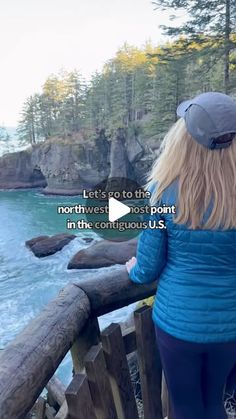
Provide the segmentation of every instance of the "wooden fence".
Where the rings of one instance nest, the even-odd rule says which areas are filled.
[[[59,294],[2,352],[0,356],[0,419],[24,419],[32,417],[39,419],[137,419],[141,417],[145,419],[163,419],[168,413],[168,419],[171,419],[171,415],[167,392],[158,351],[156,347],[155,336],[150,307],[144,306],[134,312],[134,326],[122,334],[120,326],[114,323],[100,333],[97,317],[132,303],[154,295],[156,291],[156,283],[145,285],[138,285],[131,282],[124,267],[112,272],[91,275],[91,279],[68,284]],[[67,388],[53,375],[69,349],[72,357],[74,374],[71,382]],[[135,397],[127,359],[133,353],[137,354],[138,366],[142,396],[140,405]],[[47,400],[40,395],[45,387],[48,391]]]

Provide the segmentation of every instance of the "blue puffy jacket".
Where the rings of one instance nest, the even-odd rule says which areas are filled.
[[[154,322],[165,331],[173,336],[187,341],[203,343],[236,341],[236,229],[226,230],[193,230],[184,225],[173,223],[173,213],[163,215],[155,215],[148,217],[157,221],[161,219],[165,220],[166,229],[151,229],[143,230],[139,237],[137,251],[137,262],[130,272],[130,279],[137,283],[148,283],[158,279],[157,291],[152,314]],[[176,205],[178,192],[178,184],[176,180],[167,188],[162,195],[161,203],[168,205]],[[206,213],[206,217],[210,215]]]

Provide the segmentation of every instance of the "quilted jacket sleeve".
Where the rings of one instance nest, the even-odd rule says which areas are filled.
[[[152,229],[148,228],[143,230],[139,237],[138,242],[136,256],[137,260],[136,264],[132,267],[130,271],[129,276],[132,281],[136,283],[148,283],[152,282],[156,280],[160,274],[166,263],[167,247],[167,234],[166,229]],[[150,216],[149,215],[148,220],[155,221],[157,222],[162,219],[159,214],[154,215]]]

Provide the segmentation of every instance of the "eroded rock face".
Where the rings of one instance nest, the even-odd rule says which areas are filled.
[[[48,183],[43,193],[50,194],[72,195],[81,194],[83,189],[90,189],[98,183],[103,181],[109,174],[109,167],[106,154],[105,156],[96,144],[86,143],[57,142],[49,143],[45,142],[38,148],[33,151],[32,156],[32,161],[35,165],[39,166]]]
[[[48,236],[39,236],[30,240],[26,241],[26,246],[33,252],[36,257],[40,258],[48,256],[53,254],[59,251],[72,240],[77,236],[75,235],[65,233],[61,233],[50,237]]]
[[[136,254],[137,239],[133,239],[128,241],[122,242],[113,242],[106,240],[102,240],[89,246],[88,248],[78,251],[70,261],[67,268],[70,269],[86,269],[106,267],[117,264],[125,264],[126,261]]]
[[[6,154],[0,158],[0,189],[13,189],[22,188],[45,187],[46,185],[46,181],[39,167],[38,167],[32,163],[32,159],[31,150],[26,150],[18,152]]]
[[[100,132],[97,138],[93,140],[86,140],[79,134],[74,138],[68,138],[64,139],[56,138],[49,139],[44,142],[35,145],[26,150],[14,153],[10,153],[0,157],[0,189],[9,189],[42,187],[45,194],[71,195],[81,194],[84,189],[92,189],[106,179],[116,177],[122,177],[134,180],[143,185],[146,176],[151,167],[155,154],[142,145],[142,139],[138,138],[134,135],[127,134],[124,129],[118,129],[112,141],[108,141],[105,136],[104,132]]]

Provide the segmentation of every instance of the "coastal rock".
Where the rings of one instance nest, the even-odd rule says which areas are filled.
[[[80,133],[76,133],[70,136],[63,138],[54,137],[38,143],[25,150],[14,153],[9,153],[0,157],[0,189],[32,188],[37,187],[44,188],[42,192],[46,194],[69,195],[78,195],[82,193],[83,189],[91,190],[97,185],[109,178],[119,177],[131,179],[143,185],[147,173],[151,168],[153,161],[156,157],[156,149],[154,153],[148,145],[148,139],[144,139],[134,133],[130,133],[124,129],[118,128],[112,139],[106,138],[104,130],[100,130],[96,138],[86,138]],[[153,145],[158,148],[160,143],[156,139],[152,141]]]
[[[104,153],[98,142],[90,141],[65,139],[54,139],[43,143],[38,147],[34,148],[32,155],[32,160],[33,164],[39,166],[48,184],[42,192],[46,194],[77,195],[82,193],[83,189],[90,189],[102,181],[108,176],[109,172],[108,155]]]
[[[76,235],[69,234],[65,233],[61,233],[50,237],[48,236],[39,236],[30,240],[26,241],[26,246],[33,252],[36,257],[40,258],[48,256],[53,254],[59,251],[66,245],[76,237]]]
[[[15,189],[22,188],[45,187],[46,185],[46,181],[44,176],[38,167],[32,163],[31,152],[30,150],[26,150],[18,152],[6,154],[0,158],[0,189]]]
[[[106,240],[102,240],[98,242],[93,244],[87,248],[81,250],[76,253],[70,261],[67,268],[70,269],[88,269],[106,267],[111,266],[117,264],[125,264],[126,261],[136,254],[137,239],[133,239],[123,242],[113,242]]]
[[[90,243],[94,241],[95,240],[91,237],[82,237],[82,240],[86,243]]]
[[[25,242],[26,247],[30,248],[31,250],[33,246],[39,242],[43,240],[45,240],[49,238],[49,236],[45,235],[41,235],[43,236],[38,236],[29,240]]]

